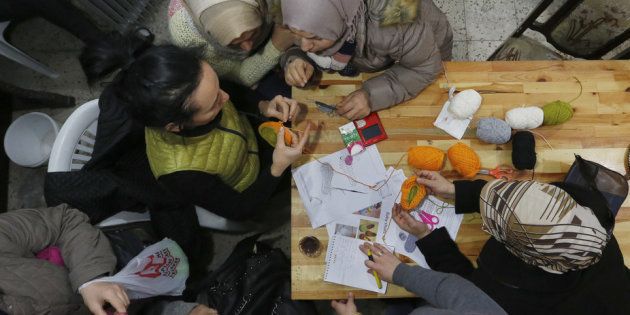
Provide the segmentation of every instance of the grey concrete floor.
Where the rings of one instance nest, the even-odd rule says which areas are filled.
[[[36,18],[22,22],[11,33],[9,38],[12,43],[30,55],[60,72],[61,77],[55,80],[47,78],[0,56],[0,79],[4,80],[25,88],[54,92],[75,97],[79,105],[87,101],[98,97],[102,89],[100,85],[89,87],[79,65],[77,58],[83,44],[71,35],[41,19]],[[485,60],[522,22],[533,8],[538,4],[539,0],[433,0],[446,13],[454,30],[454,60]],[[43,183],[46,167],[24,168],[11,163],[10,170],[9,201],[8,210],[30,207],[44,206],[43,191]],[[214,233],[211,248],[214,258],[209,268],[212,269],[221,264],[231,251],[235,244],[246,235],[238,235]],[[157,42],[168,42],[169,38],[167,29],[166,16],[168,1],[158,0],[156,6],[144,23],[155,33]],[[271,240],[289,256],[290,232],[288,219],[283,221],[279,226],[263,235],[263,239]],[[383,301],[361,301],[359,304],[362,314],[381,314],[384,307]],[[41,109],[40,111],[47,113],[61,124],[69,116],[73,109]],[[322,314],[333,313],[330,309],[328,300],[317,303]],[[287,218],[289,209],[278,209]],[[21,116],[25,112],[14,112],[13,119]]]

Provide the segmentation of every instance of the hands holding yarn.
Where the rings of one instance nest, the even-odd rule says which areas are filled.
[[[292,121],[300,113],[300,108],[296,100],[284,97],[282,95],[278,95],[269,101],[261,101],[259,104],[259,109],[261,114],[266,117],[271,118],[275,118],[283,122]]]
[[[426,187],[427,193],[442,197],[448,199],[455,199],[455,188],[454,184],[445,178],[439,173],[435,171],[428,171],[424,170],[416,172],[417,178],[416,180],[418,184],[424,185]]]
[[[392,210],[392,217],[399,227],[410,234],[415,236],[419,239],[421,239],[430,233],[431,231],[427,224],[416,220],[407,212],[403,210],[400,204],[396,203]]]
[[[309,136],[311,126],[309,122],[304,131],[300,136],[298,141],[296,135],[291,136],[291,144],[287,145],[285,142],[285,132],[291,132],[287,129],[289,128],[281,127],[277,134],[277,141],[272,157],[271,174],[276,177],[280,177],[285,170],[291,166],[291,164],[301,157],[305,146]]]

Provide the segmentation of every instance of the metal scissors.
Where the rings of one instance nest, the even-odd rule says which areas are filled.
[[[319,101],[315,101],[315,103],[319,111],[323,112],[327,114],[332,117],[336,115],[336,106],[330,105],[327,104]]]
[[[514,169],[508,166],[498,166],[491,170],[480,170],[477,174],[487,175],[495,177],[497,179],[504,179],[509,180],[513,178],[514,174]]]
[[[439,219],[437,216],[429,214],[423,210],[421,210],[419,214],[421,219],[423,222],[424,223],[428,225],[431,230],[434,230],[436,225],[439,223]]]

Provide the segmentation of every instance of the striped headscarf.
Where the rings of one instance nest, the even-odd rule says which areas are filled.
[[[528,264],[537,266],[546,271],[554,273],[564,273],[568,271],[584,269],[598,262],[610,237],[590,208],[579,205],[567,192],[553,185],[531,181],[516,181],[494,180],[485,185],[480,196],[480,211],[483,222],[483,229],[503,244],[513,254]]]

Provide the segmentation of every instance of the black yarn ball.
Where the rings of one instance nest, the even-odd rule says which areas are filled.
[[[512,162],[515,168],[519,170],[523,170],[527,169],[529,170],[534,169],[536,163],[535,140],[534,136],[531,132],[525,131],[519,131],[514,134],[512,140]]]

